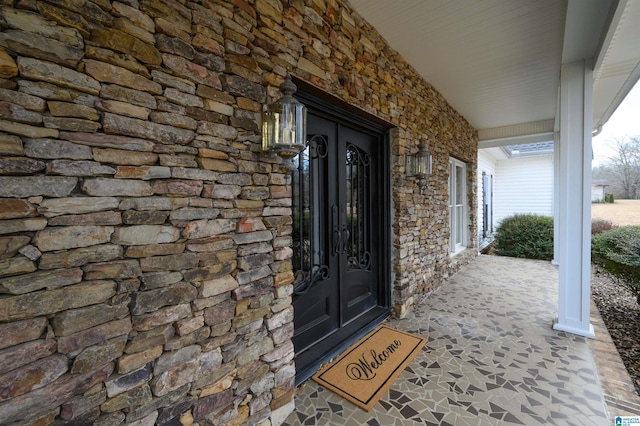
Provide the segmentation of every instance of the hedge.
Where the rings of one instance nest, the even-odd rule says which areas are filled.
[[[553,217],[533,214],[517,214],[503,219],[497,229],[496,235],[495,252],[498,255],[522,258],[527,258],[545,260],[552,260],[554,253],[553,235],[554,233],[553,228],[554,224]]]
[[[612,229],[593,236],[592,241],[592,261],[602,266],[608,271],[629,283],[633,290],[637,292],[640,291],[640,226],[626,226]]]

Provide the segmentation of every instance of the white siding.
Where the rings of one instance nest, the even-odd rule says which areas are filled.
[[[530,213],[553,216],[553,154],[544,154],[510,158],[506,160],[498,160],[496,164],[496,174],[494,180],[494,226],[499,225],[500,221],[506,217],[518,213]]]
[[[605,195],[605,187],[601,185],[592,185],[591,190],[591,201],[594,202],[600,202],[604,201]]]

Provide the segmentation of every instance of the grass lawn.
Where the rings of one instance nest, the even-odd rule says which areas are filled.
[[[604,203],[596,203],[592,204],[592,219],[602,219],[607,220],[618,226],[636,225],[640,225],[640,200],[615,200],[614,204]]]

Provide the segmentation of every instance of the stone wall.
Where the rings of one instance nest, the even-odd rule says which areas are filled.
[[[474,138],[464,132],[469,129],[460,125],[467,123],[450,110],[446,110],[456,121],[450,121],[440,112],[436,113],[438,118],[434,118],[433,112],[425,114],[432,118],[423,124],[429,128],[420,132],[420,125],[411,132],[398,127],[392,131],[394,164],[392,194],[394,205],[394,219],[393,223],[394,245],[393,265],[394,277],[393,298],[395,315],[402,318],[415,302],[415,295],[430,293],[477,254],[477,202],[475,181],[477,172],[476,148],[477,144]],[[462,160],[467,164],[468,236],[468,249],[454,257],[450,257],[449,243],[448,181],[450,156]],[[418,187],[415,178],[406,178],[404,155],[417,153],[420,136],[429,141],[429,151],[433,157],[433,169],[424,187]],[[438,122],[447,123],[442,127],[438,127]],[[416,99],[424,99],[420,94]]]
[[[0,364],[0,424],[192,424],[279,424],[293,410],[294,381],[290,194],[277,160],[260,154],[259,111],[278,96],[278,86],[288,72],[397,127],[392,133],[393,299],[397,315],[404,315],[416,293],[429,292],[476,251],[475,192],[476,132],[345,3],[335,0],[118,0],[0,0]],[[453,259],[448,255],[447,162],[451,155],[468,163],[471,250]],[[423,190],[404,175],[404,155],[415,151],[422,136],[429,137],[435,168]]]

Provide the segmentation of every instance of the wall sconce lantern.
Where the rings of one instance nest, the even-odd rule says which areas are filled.
[[[272,153],[285,159],[284,167],[290,169],[294,167],[290,160],[306,148],[306,130],[307,108],[292,96],[298,89],[288,74],[280,89],[284,96],[266,107],[266,111],[262,115],[262,151]]]
[[[428,152],[426,143],[422,139],[417,153],[413,155],[407,155],[406,160],[406,172],[408,177],[416,177],[418,180],[418,184],[421,188],[426,185],[426,177],[432,173],[432,155]]]

